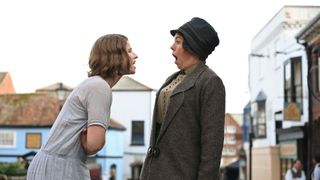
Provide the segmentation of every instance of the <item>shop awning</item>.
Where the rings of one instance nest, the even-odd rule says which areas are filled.
[[[282,129],[277,129],[276,131],[277,135],[278,133],[279,141],[286,141],[290,140],[303,139],[304,137],[304,126],[297,126],[295,127],[288,128]]]

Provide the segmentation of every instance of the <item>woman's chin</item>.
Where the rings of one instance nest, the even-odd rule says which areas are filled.
[[[133,69],[131,69],[129,73],[130,74],[135,74],[136,73],[135,68]]]

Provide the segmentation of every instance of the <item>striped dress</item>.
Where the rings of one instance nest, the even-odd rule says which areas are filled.
[[[27,180],[90,180],[89,171],[86,164],[87,156],[81,145],[80,136],[83,129],[91,125],[99,125],[107,129],[110,117],[110,109],[112,101],[112,94],[110,86],[99,76],[95,76],[85,79],[80,85],[74,89],[68,97],[51,129],[46,142],[33,159],[28,169]]]

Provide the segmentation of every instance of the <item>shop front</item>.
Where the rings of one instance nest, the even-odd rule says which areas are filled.
[[[278,128],[277,133],[279,140],[279,144],[280,150],[279,154],[280,158],[280,178],[281,180],[285,180],[285,177],[286,171],[292,167],[294,160],[299,159],[300,159],[303,164],[304,165],[308,164],[307,163],[307,148],[305,132],[305,126],[301,126],[297,127],[293,127],[285,129],[279,129]],[[306,166],[304,166],[304,168],[305,172],[306,170]]]

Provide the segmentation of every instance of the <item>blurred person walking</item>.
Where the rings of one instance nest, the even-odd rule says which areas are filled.
[[[302,162],[298,159],[299,160],[295,160],[292,168],[288,169],[285,176],[285,180],[306,180],[306,176],[304,171],[303,168]]]
[[[314,169],[312,173],[312,180],[320,180],[320,154],[317,154],[315,157],[315,161],[316,163]]]

